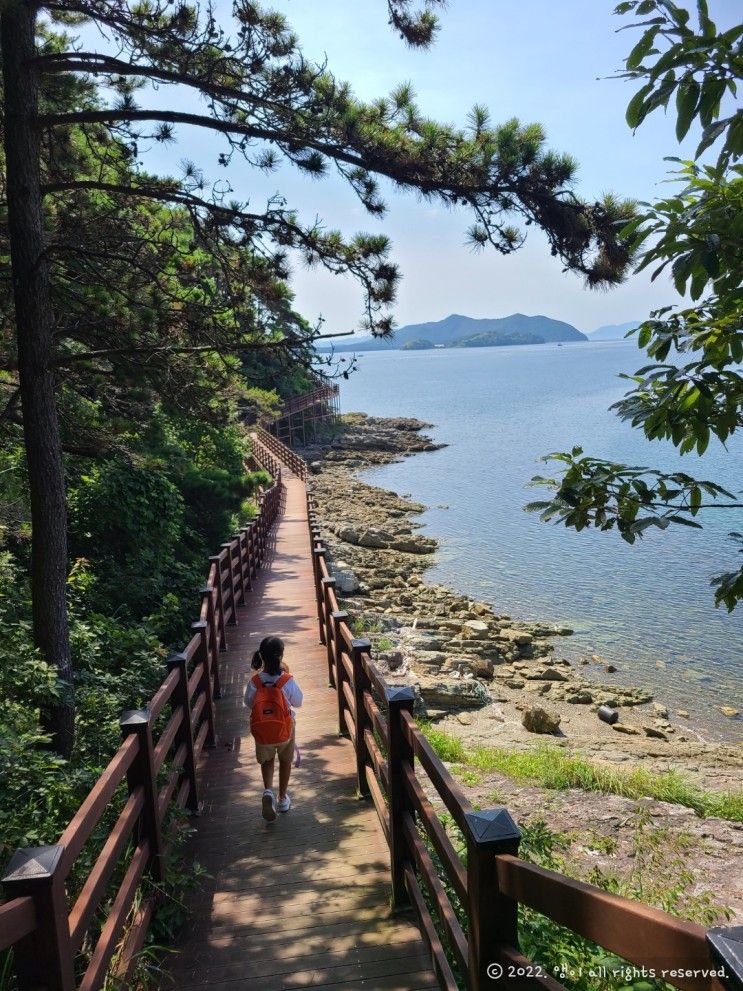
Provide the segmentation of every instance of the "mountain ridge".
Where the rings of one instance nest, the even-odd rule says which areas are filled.
[[[519,313],[499,318],[475,318],[453,313],[441,320],[409,325],[396,329],[391,339],[360,338],[356,341],[335,345],[334,351],[372,351],[401,349],[410,342],[422,340],[437,346],[454,346],[461,347],[521,343],[547,343],[573,341],[587,341],[588,337],[571,324],[541,315],[531,316]],[[473,338],[488,339],[487,344],[482,341],[472,342]]]

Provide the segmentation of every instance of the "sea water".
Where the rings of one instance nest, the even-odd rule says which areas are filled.
[[[628,685],[648,686],[667,704],[686,708],[716,736],[739,736],[743,721],[726,719],[719,711],[720,704],[743,708],[743,602],[734,613],[715,607],[710,577],[740,567],[740,555],[728,531],[743,531],[743,510],[707,510],[700,513],[703,531],[677,526],[663,532],[652,529],[632,547],[614,532],[576,531],[540,522],[537,515],[523,511],[526,502],[548,498],[547,490],[528,487],[534,474],[555,475],[559,466],[541,463],[542,455],[581,446],[589,454],[630,464],[682,470],[694,476],[718,482],[739,495],[743,481],[743,438],[735,437],[726,450],[714,440],[704,457],[680,456],[668,442],[650,442],[607,409],[629,388],[619,373],[631,373],[645,362],[632,341],[360,354],[359,368],[341,388],[341,408],[381,416],[414,416],[434,424],[429,434],[448,447],[362,474],[364,480],[426,503],[422,532],[441,541],[435,564],[425,577],[491,604],[516,618],[570,625],[576,635],[556,641],[557,654],[573,660],[596,653],[619,668],[611,678]]]

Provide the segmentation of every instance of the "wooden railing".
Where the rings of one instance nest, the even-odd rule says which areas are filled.
[[[308,475],[307,463],[289,447],[271,434],[259,426],[253,436],[253,449],[255,454],[257,448],[260,455],[264,456],[262,451],[266,450],[283,464],[287,466],[302,480],[306,482]]]
[[[685,991],[715,991],[743,987],[742,930],[705,928],[519,859],[521,833],[505,807],[475,810],[413,719],[414,694],[411,688],[387,684],[372,661],[370,640],[353,637],[347,612],[340,609],[312,497],[308,492],[308,513],[320,642],[326,646],[329,684],[337,691],[338,733],[350,737],[355,750],[358,792],[372,799],[390,849],[393,905],[413,907],[429,949],[441,989],[457,991],[456,970],[469,991],[498,987],[565,991],[562,983],[520,953],[517,924],[519,905],[527,906],[603,947],[639,970],[654,971],[671,985]],[[460,832],[467,856],[463,862],[427,795],[435,791]],[[441,867],[434,867],[433,851]]]
[[[339,388],[337,383],[322,383],[312,390],[295,397],[284,402],[280,416],[274,419],[278,419],[301,411],[309,408],[317,403],[326,402],[338,396],[339,392]]]
[[[127,924],[142,879],[147,875],[156,885],[163,880],[169,842],[167,816],[173,805],[196,812],[199,808],[197,762],[202,749],[216,743],[214,700],[220,696],[219,653],[226,648],[226,627],[237,623],[237,612],[265,558],[270,532],[279,511],[281,499],[280,469],[276,464],[275,485],[261,496],[259,515],[211,558],[198,621],[192,624],[193,636],[183,651],[168,658],[165,678],[145,709],[124,712],[120,722],[123,742],[55,845],[17,850],[1,880],[9,900],[0,905],[0,951],[13,947],[14,965],[19,991],[42,987],[52,991],[94,991],[101,987],[117,953],[116,975],[124,987],[157,905],[155,895],[144,898],[131,923]],[[84,847],[125,781],[128,796],[72,906],[67,905],[66,882]],[[101,927],[92,926],[105,899],[107,913]],[[109,890],[112,876],[122,877],[115,892]],[[87,946],[83,971],[79,955],[84,942]],[[119,946],[126,929],[125,946]]]

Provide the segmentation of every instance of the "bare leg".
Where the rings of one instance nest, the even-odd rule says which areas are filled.
[[[285,798],[292,768],[292,757],[287,761],[279,761],[279,799]]]
[[[264,786],[265,789],[273,789],[274,767],[274,757],[272,759],[261,764],[261,768]]]

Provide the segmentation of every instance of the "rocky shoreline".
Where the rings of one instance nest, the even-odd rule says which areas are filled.
[[[429,425],[410,418],[378,418],[348,413],[337,433],[324,444],[302,451],[310,464],[312,488],[341,598],[355,621],[356,633],[369,637],[387,679],[415,686],[418,711],[467,744],[524,749],[544,740],[612,764],[648,763],[656,770],[677,770],[708,789],[739,789],[743,750],[738,746],[707,741],[684,709],[671,711],[646,690],[617,686],[610,677],[617,669],[596,655],[571,662],[560,656],[560,645],[572,630],[547,624],[522,622],[500,613],[489,603],[475,601],[440,585],[428,585],[422,575],[432,564],[437,541],[420,534],[417,518],[426,507],[358,480],[356,472],[440,447],[422,432]],[[602,704],[620,712],[614,725],[598,720],[597,711]]]

